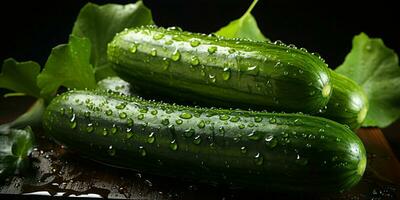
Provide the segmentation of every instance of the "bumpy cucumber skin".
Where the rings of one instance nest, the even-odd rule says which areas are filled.
[[[366,166],[366,154],[362,142],[351,130],[338,123],[322,118],[298,114],[278,114],[235,110],[209,109],[179,106],[143,100],[136,97],[129,97],[96,91],[71,91],[54,98],[45,111],[43,121],[45,130],[57,141],[65,145],[72,150],[79,151],[82,156],[111,165],[166,176],[189,178],[207,182],[232,184],[236,186],[252,187],[270,190],[314,191],[336,191],[348,189],[357,183],[361,178]]]
[[[360,128],[366,116],[368,109],[368,100],[364,91],[359,85],[350,79],[344,76],[333,71],[331,71],[331,78],[333,85],[333,90],[332,95],[326,107],[320,115],[321,116],[349,126],[352,130],[356,131],[359,127]]]
[[[326,64],[320,58],[302,50],[272,43],[229,39],[187,32],[171,28],[167,29],[149,26],[126,30],[118,34],[108,46],[108,58],[113,63],[114,69],[121,78],[147,90],[171,97],[187,99],[222,106],[264,109],[279,111],[313,113],[320,111],[328,102],[331,92],[330,74]]]

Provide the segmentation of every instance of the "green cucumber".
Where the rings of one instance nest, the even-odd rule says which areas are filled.
[[[132,85],[118,77],[114,76],[115,77],[108,77],[102,80],[97,83],[97,89],[108,91],[113,91],[111,92],[119,93],[125,95],[133,96],[137,96],[136,92]]]
[[[45,111],[43,120],[45,131],[58,142],[88,158],[110,165],[158,175],[186,178],[207,182],[226,184],[242,187],[250,187],[271,190],[314,191],[334,191],[345,190],[355,185],[362,178],[366,165],[366,153],[362,142],[351,130],[340,124],[323,118],[299,114],[283,114],[235,110],[211,109],[173,105],[154,101],[147,101],[137,97],[124,96],[116,93],[108,93],[100,91],[77,91],[73,90],[55,97]]]
[[[368,100],[362,88],[356,83],[352,80],[344,76],[333,71],[331,71],[331,78],[333,85],[333,90],[332,95],[329,101],[327,106],[319,116],[325,117],[338,122],[344,124],[348,125],[351,129],[355,130],[359,128],[364,120],[366,116],[368,109]]]
[[[257,42],[248,40],[230,39],[187,32],[182,31],[176,28],[170,28],[166,29],[153,26],[147,26],[138,28],[128,29],[116,35],[114,39],[108,44],[108,59],[114,64],[113,69],[123,79],[149,91],[171,97],[209,103],[213,105],[246,108],[269,109],[277,111],[315,113],[321,110],[328,102],[332,90],[329,71],[326,64],[320,58],[305,51],[278,43]]]

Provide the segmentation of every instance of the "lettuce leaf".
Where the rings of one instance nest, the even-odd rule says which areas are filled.
[[[335,70],[335,71],[344,75],[354,80],[363,87],[368,97],[370,106],[364,123],[363,124],[364,127],[375,126],[383,128],[388,126],[400,117],[400,68],[397,54],[393,50],[386,47],[381,39],[373,38],[369,38],[364,32],[354,37],[352,50],[350,52],[346,57],[344,63]]]
[[[114,4],[98,5],[91,3],[86,4],[81,10],[73,27],[72,34],[76,36],[88,38],[92,44],[91,49],[90,62],[93,66],[96,76],[96,80],[98,81],[109,76],[114,76],[115,74],[112,70],[108,61],[106,53],[107,49],[107,44],[112,40],[116,33],[120,32],[125,28],[137,27],[138,26],[153,24],[151,12],[143,3],[142,1],[138,1],[137,3],[124,5]]]
[[[223,27],[219,30],[215,34],[221,36],[228,38],[244,38],[259,41],[269,41],[262,33],[259,29],[259,28],[255,19],[251,13],[252,10],[258,1],[259,0],[254,0],[253,2],[243,16],[238,19],[235,20],[230,22],[227,26]]]

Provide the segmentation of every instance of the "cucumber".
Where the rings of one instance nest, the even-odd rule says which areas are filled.
[[[124,95],[135,96],[139,95],[137,93],[131,84],[125,81],[118,77],[114,76],[115,77],[108,77],[102,80],[97,83],[97,89],[102,90],[109,91],[109,90],[113,92],[122,94]]]
[[[246,187],[270,190],[311,191],[334,191],[345,190],[355,185],[362,178],[366,165],[366,153],[362,142],[351,130],[340,124],[323,118],[299,114],[283,114],[235,110],[211,109],[173,105],[154,101],[147,101],[137,97],[130,97],[115,93],[108,93],[100,91],[76,91],[72,90],[53,99],[45,111],[43,119],[44,129],[51,137],[71,150],[77,151],[84,157],[110,165],[164,176],[177,177],[210,183],[231,184],[235,187]]]
[[[181,31],[177,28],[170,28],[166,29],[153,26],[146,26],[138,28],[128,29],[116,35],[114,39],[109,43],[107,52],[109,61],[113,63],[113,69],[123,79],[149,91],[178,99],[194,100],[216,106],[265,109],[269,109],[277,111],[315,113],[321,110],[328,102],[332,90],[329,71],[326,64],[318,57],[299,49],[276,43],[259,42],[235,39],[226,39],[219,37]]]
[[[333,71],[331,71],[331,77],[333,85],[333,90],[332,95],[329,101],[327,106],[319,116],[325,117],[340,123],[348,125],[351,129],[356,130],[360,127],[366,116],[368,109],[368,100],[362,88],[356,83],[350,79],[344,76]]]

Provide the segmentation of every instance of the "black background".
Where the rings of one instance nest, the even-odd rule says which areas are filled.
[[[351,49],[351,42],[354,35],[364,32],[373,37],[379,37],[383,39],[386,45],[400,53],[400,33],[398,29],[398,7],[392,3],[385,1],[362,2],[350,1],[343,3],[339,1],[320,1],[260,0],[252,13],[256,18],[260,28],[267,37],[273,40],[281,40],[287,43],[292,43],[299,47],[304,47],[313,52],[318,52],[328,63],[330,67],[334,68],[342,63],[345,56]],[[88,2],[81,0],[62,0],[49,2],[41,1],[10,1],[6,4],[2,2],[0,16],[1,27],[0,60],[14,56],[18,61],[33,60],[43,65],[53,47],[66,41],[81,7]],[[158,26],[179,26],[188,31],[209,33],[214,32],[234,19],[239,18],[246,10],[253,0],[198,0],[194,1],[184,0],[144,0],[145,4],[152,10],[154,20]],[[129,3],[133,1],[105,1],[93,0],[92,2],[99,4],[112,3]]]

